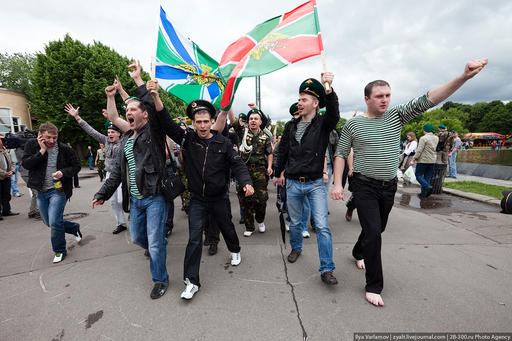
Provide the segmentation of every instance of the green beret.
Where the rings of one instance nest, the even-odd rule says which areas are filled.
[[[438,128],[444,129],[448,129],[447,128],[444,124],[440,124],[439,126],[438,124]]]
[[[186,126],[186,123],[182,121],[179,121],[178,124],[180,126]]]
[[[311,95],[315,97],[319,100],[319,107],[322,108],[325,106],[325,90],[323,86],[318,80],[311,78],[310,78],[302,82],[302,83],[299,88],[299,93],[305,93]]]
[[[250,110],[249,111],[246,116],[248,117],[246,118],[249,118],[251,114],[255,113],[259,115],[262,119],[262,115],[263,116],[261,111],[257,109],[254,109],[254,108]]]
[[[453,130],[450,132],[454,133],[457,133],[457,130]]]
[[[298,106],[298,102],[295,102],[295,103],[291,105],[289,109],[289,113],[293,116],[294,115],[299,114]]]
[[[433,125],[429,123],[428,123],[423,126],[423,131],[428,132],[433,132],[435,129]]]
[[[243,121],[247,121],[247,115],[244,113],[240,113],[238,117]]]
[[[205,110],[209,112],[211,116],[211,118],[214,118],[216,113],[216,109],[215,108],[209,101],[203,100],[197,99],[199,100],[192,101],[187,107],[186,112],[188,117],[193,120],[196,113],[200,111]]]

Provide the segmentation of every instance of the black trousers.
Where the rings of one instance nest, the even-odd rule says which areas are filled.
[[[11,208],[10,204],[11,196],[10,194],[11,190],[11,181],[10,177],[8,177],[3,180],[0,180],[0,216],[4,215],[10,212],[11,212]]]
[[[217,223],[213,214],[208,214],[208,218],[206,220],[204,227],[205,241],[204,245],[211,245],[215,244],[216,245],[219,243],[220,239],[220,231],[218,227]]]
[[[354,191],[353,194],[358,215],[362,230],[352,252],[355,259],[364,259],[366,270],[366,291],[373,293],[380,294],[383,288],[383,276],[381,256],[381,246],[382,242],[381,235],[385,230],[390,212],[393,206],[395,193],[397,189],[397,183],[385,186],[374,183],[361,180],[357,178],[352,178]]]
[[[218,198],[205,198],[195,195],[191,196],[189,208],[189,240],[186,249],[184,264],[184,279],[189,278],[190,282],[196,285],[200,286],[199,273],[202,251],[202,233],[205,222],[209,214],[213,216],[230,252],[236,253],[240,252],[239,240],[234,226],[232,222],[231,208],[227,193],[225,196]]]

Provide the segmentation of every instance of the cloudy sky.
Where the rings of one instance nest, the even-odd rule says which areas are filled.
[[[405,0],[364,1],[316,0],[325,49],[327,68],[336,75],[333,86],[339,97],[342,115],[348,117],[354,110],[365,111],[363,88],[369,82],[376,79],[386,79],[392,86],[392,105],[401,103],[451,79],[461,73],[467,60],[488,56],[489,63],[482,73],[470,81],[450,99],[457,102],[472,103],[497,99],[507,101],[512,100],[512,2],[508,0],[475,1],[471,0],[431,0],[427,1]],[[219,60],[227,46],[261,22],[293,9],[305,1],[301,0],[216,1],[200,0],[175,1],[167,0],[124,1],[98,0],[79,1],[73,0],[25,0],[3,2],[0,17],[0,52],[42,52],[47,42],[60,39],[67,33],[84,43],[101,42],[130,58],[138,58],[147,71],[156,46],[159,6],[161,2],[175,26],[214,58]],[[297,98],[299,84],[308,77],[320,77],[322,66],[320,57],[314,57],[297,63],[261,78],[262,109],[274,119],[289,119],[288,108]],[[233,106],[236,112],[247,111],[247,103],[255,100],[255,79],[242,80]]]

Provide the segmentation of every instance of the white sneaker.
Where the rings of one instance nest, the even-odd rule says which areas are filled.
[[[310,238],[310,233],[307,231],[303,231],[302,234],[303,238]]]
[[[286,223],[285,224],[285,229],[288,233],[290,230],[290,225]]]
[[[258,224],[258,228],[260,233],[264,233],[266,228],[264,222]]]
[[[58,263],[62,261],[64,257],[64,254],[62,253],[56,253],[53,260],[53,263]]]
[[[231,265],[234,266],[238,266],[241,262],[241,257],[240,252],[236,253],[231,253]]]
[[[253,231],[244,231],[243,235],[246,237],[250,237],[253,233]]]
[[[186,286],[185,290],[181,293],[181,298],[183,299],[190,300],[199,289],[199,287],[198,286],[191,283],[187,277],[184,282]]]

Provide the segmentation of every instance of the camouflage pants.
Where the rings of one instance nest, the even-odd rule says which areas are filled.
[[[239,187],[237,192],[240,204],[240,206],[244,213],[244,218],[245,226],[247,231],[255,231],[254,221],[254,217],[258,223],[262,223],[265,219],[266,205],[268,198],[268,190],[267,192],[268,179],[265,173],[261,171],[250,171],[251,178],[253,183],[254,191],[255,191],[253,195],[249,197],[245,197],[245,193],[242,188]]]
[[[183,168],[178,168],[177,173],[177,174],[180,178],[185,186],[186,190],[181,194],[180,195],[182,203],[182,207],[181,210],[186,212],[188,215],[188,210],[190,202],[190,193],[188,189],[188,181],[185,175]]]
[[[96,164],[98,174],[100,178],[100,182],[101,180],[102,182],[105,177],[105,169],[104,160],[98,160],[97,165]]]

